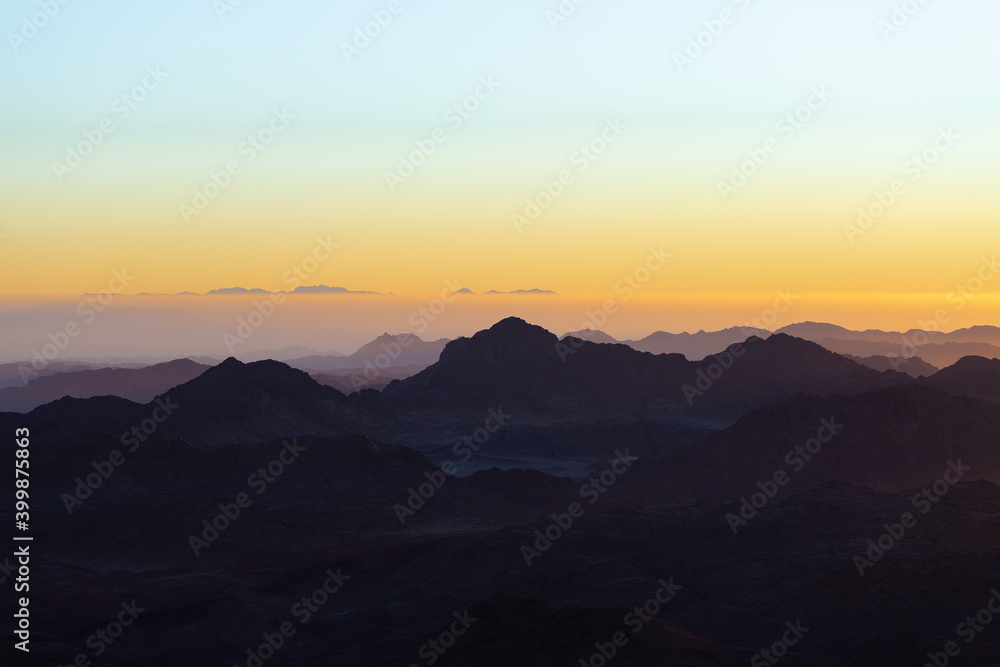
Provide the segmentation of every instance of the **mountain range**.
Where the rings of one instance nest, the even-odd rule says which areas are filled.
[[[571,336],[562,338],[515,317],[442,345],[438,358],[407,378],[346,394],[283,362],[232,359],[204,369],[189,361],[130,371],[145,379],[133,397],[60,398],[24,413],[0,412],[0,431],[30,430],[32,514],[40,551],[32,557],[32,584],[47,592],[30,613],[46,639],[31,647],[38,664],[67,664],[88,651],[87,640],[133,600],[145,611],[99,658],[119,667],[253,663],[253,654],[287,620],[295,631],[265,663],[269,665],[384,665],[434,662],[443,665],[596,664],[613,649],[615,665],[747,665],[797,627],[802,640],[784,648],[783,665],[873,667],[920,664],[955,637],[955,623],[984,607],[1000,574],[1000,486],[1000,360],[969,356],[926,377],[875,369],[791,334],[754,335],[695,360]],[[1000,639],[987,631],[961,650],[967,664],[994,664]],[[91,372],[113,389],[130,377],[115,371],[64,371],[32,382]],[[196,374],[162,390],[151,388],[169,372]],[[399,336],[382,336],[365,353],[387,354]]]

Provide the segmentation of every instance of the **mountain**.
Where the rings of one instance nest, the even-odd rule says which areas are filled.
[[[951,366],[947,367],[925,379],[924,384],[957,395],[974,397],[1000,404],[1000,359],[988,359],[983,357],[971,356],[963,358]]]
[[[844,356],[870,368],[879,371],[895,370],[906,374],[914,378],[922,377],[928,377],[940,370],[917,357],[902,357],[898,356],[892,357],[878,355],[863,358],[845,354]]]
[[[520,289],[512,291],[504,291],[490,290],[484,294],[494,294],[498,295],[511,294],[557,294],[553,291],[534,288],[535,289]]]
[[[395,335],[385,333],[374,340],[364,345],[351,355],[344,356],[314,355],[287,360],[288,365],[312,373],[323,373],[348,369],[368,370],[370,375],[374,373],[379,378],[383,374],[375,372],[390,367],[427,366],[437,361],[449,339],[426,341],[413,334],[403,333]]]
[[[639,351],[660,354],[680,353],[690,360],[699,360],[725,349],[731,345],[742,342],[754,335],[763,339],[771,335],[770,331],[748,327],[734,327],[714,332],[700,331],[694,334],[685,332],[678,334],[658,331],[638,341],[623,341],[629,346]]]
[[[923,339],[904,338],[902,334],[894,341],[884,341],[880,342],[827,338],[820,339],[815,342],[830,350],[839,354],[863,357],[878,356],[894,357],[916,355],[931,365],[941,368],[952,365],[965,356],[980,356],[988,358],[1000,357],[1000,347],[983,342],[931,342],[920,345],[914,344],[914,340],[919,341]],[[927,338],[932,341],[941,340],[936,338]]]
[[[836,325],[812,322],[803,322],[781,328],[777,331],[818,343],[836,353],[867,358],[872,356],[909,357],[919,354],[920,358],[938,368],[951,365],[964,356],[1000,357],[1000,328],[989,326],[976,326],[947,333],[917,329],[900,332],[876,330],[854,331]]]
[[[978,325],[953,331],[945,335],[947,341],[952,342],[986,342],[996,346],[1000,346],[1000,327],[983,325]]]
[[[45,442],[56,451],[101,437],[119,438],[133,427],[140,427],[144,421],[150,418],[156,405],[149,406],[113,396],[99,396],[85,399],[65,397],[35,408],[26,414],[11,412],[0,412],[0,429],[13,432],[14,429],[27,428],[33,433],[44,433]]]
[[[33,379],[25,386],[0,389],[0,411],[19,412],[28,412],[38,406],[66,396],[78,398],[88,398],[96,396],[115,396],[128,399],[137,403],[148,403],[156,396],[179,384],[192,380],[210,367],[183,359],[139,369],[120,369],[110,368],[62,372]]]
[[[297,287],[289,293],[296,294],[379,294],[378,292],[368,291],[356,291],[341,287],[333,287],[325,285],[317,285],[313,286],[301,286]],[[205,294],[210,295],[236,295],[259,294],[282,294],[287,292],[281,290],[273,292],[259,288],[255,288],[249,289],[241,287],[234,287],[211,290]]]
[[[21,387],[33,378],[51,375],[58,373],[81,370],[91,370],[99,367],[92,363],[78,362],[52,362],[41,369],[35,369],[29,361],[22,362],[6,363],[0,364],[0,389],[10,387]]]
[[[192,380],[173,388],[158,398],[178,406],[164,427],[164,432],[177,434],[198,445],[221,446],[233,443],[256,444],[283,437],[300,436],[336,436],[356,431],[355,417],[343,393],[318,383],[306,373],[275,361],[260,361],[248,364],[230,358]]]
[[[39,407],[26,414],[0,413],[0,426],[26,427],[46,435],[46,440],[85,439],[103,435],[120,436],[141,426],[146,435],[182,437],[196,446],[219,447],[237,443],[254,445],[285,437],[304,436],[332,437],[365,430],[343,393],[318,383],[307,374],[276,361],[261,361],[248,364],[230,358],[187,382],[166,390],[145,404],[108,396],[87,399],[65,398]]]
[[[291,292],[294,294],[378,294],[377,292],[369,291],[356,291],[341,287],[332,287],[324,285],[319,285],[315,286],[301,286],[296,288]]]
[[[666,452],[659,459],[647,459],[625,483],[629,493],[644,493],[655,499],[675,501],[685,499],[737,501],[761,490],[756,484],[772,481],[780,470],[791,480],[778,489],[782,497],[836,480],[889,493],[932,483],[942,477],[954,461],[969,467],[964,481],[981,479],[1000,481],[1000,449],[997,445],[997,434],[1000,430],[1000,407],[978,400],[953,396],[928,387],[911,383],[852,396],[798,396],[749,412],[730,427],[709,436],[703,443]]]
[[[853,395],[880,388],[913,382],[912,378],[902,373],[891,371],[881,373],[832,352],[814,343],[784,334],[774,334],[766,339],[750,338],[742,345],[743,355],[730,360],[731,368],[723,370],[717,380],[711,376],[719,373],[721,362],[716,354],[696,364],[699,369],[698,380],[694,386],[701,394],[688,393],[696,405],[701,404],[736,416],[748,410],[783,400],[797,393],[818,396]]]
[[[285,362],[307,356],[321,356],[325,357],[330,356],[334,357],[345,356],[340,351],[321,351],[300,346],[288,346],[280,348],[274,349],[251,350],[239,352],[239,359],[245,363],[266,360],[271,360]],[[215,359],[211,365],[215,365],[225,359]]]
[[[410,378],[348,397],[279,362],[226,360],[144,405],[117,397],[63,398],[25,414],[0,413],[0,432],[31,429],[31,516],[34,544],[45,545],[32,582],[45,594],[30,614],[44,635],[30,647],[36,664],[62,664],[130,604],[142,608],[141,621],[104,646],[100,664],[133,665],[481,665],[736,666],[770,662],[805,667],[917,666],[956,638],[956,625],[990,602],[1000,571],[1000,489],[988,480],[1000,478],[1000,406],[930,387],[898,372],[879,372],[793,336],[754,337],[699,362],[556,335],[514,317],[446,345],[437,362]],[[488,409],[518,416],[484,440],[467,478],[448,475],[426,455],[399,442],[425,433],[440,458],[457,459],[453,445],[478,440]],[[934,375],[954,391],[992,389],[996,362],[969,358]],[[489,465],[516,446],[528,464],[558,452],[573,458],[572,479]],[[993,665],[1000,654],[1000,636],[984,631],[961,649],[962,664]],[[611,449],[631,449],[628,459],[590,458],[588,437]],[[134,449],[124,447],[123,430],[149,423],[154,431]],[[755,498],[756,506],[735,532],[733,518],[747,511],[742,498]],[[727,417],[726,427],[706,433],[712,410]],[[684,399],[683,382],[702,388],[692,405]],[[764,496],[779,471],[789,480]],[[682,442],[663,425],[690,429]],[[17,567],[13,553],[0,569]]]
[[[823,339],[851,340],[855,341],[899,343],[904,337],[908,340],[918,340],[926,339],[934,343],[985,343],[993,345],[1000,345],[1000,327],[990,326],[976,326],[947,332],[919,329],[913,329],[903,332],[872,329],[857,331],[831,324],[812,322],[803,322],[782,327],[778,332],[817,342]]]
[[[862,340],[879,342],[891,340],[892,334],[878,330],[868,330],[864,332],[853,331],[841,326],[832,324],[807,321],[786,326],[779,329],[774,333],[781,333],[815,342],[821,339],[830,338],[849,340]]]
[[[234,287],[232,288],[224,288],[212,290],[206,293],[208,295],[231,295],[260,294],[271,294],[271,291],[258,288],[252,288]]]
[[[590,329],[583,329],[583,330],[571,332],[564,334],[560,339],[572,338],[576,338],[596,343],[609,344],[617,344],[621,342],[601,331]]]
[[[784,335],[748,339],[738,357],[722,352],[699,363],[689,361],[682,355],[641,353],[625,345],[605,345],[570,338],[562,340],[544,329],[517,318],[508,318],[470,338],[461,338],[447,344],[438,362],[411,378],[390,383],[383,392],[386,398],[397,403],[451,409],[475,405],[498,406],[533,413],[563,414],[587,410],[601,412],[646,409],[662,414],[698,411],[734,415],[799,392],[823,395],[861,392],[911,380],[901,373],[879,373],[814,344]]]
[[[319,383],[336,389],[347,395],[364,389],[374,389],[380,391],[392,381],[409,377],[425,369],[428,365],[415,365],[413,366],[389,366],[382,369],[376,374],[370,372],[366,375],[367,368],[346,369],[327,373],[314,373],[310,375]]]

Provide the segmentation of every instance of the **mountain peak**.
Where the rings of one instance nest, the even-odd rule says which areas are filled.
[[[1000,360],[976,355],[970,355],[960,358],[956,363],[951,366],[952,370],[965,371],[996,370],[1000,369]]]

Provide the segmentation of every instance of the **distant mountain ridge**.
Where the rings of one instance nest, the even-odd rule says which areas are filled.
[[[918,357],[892,357],[877,355],[863,358],[852,355],[844,354],[844,356],[879,371],[896,370],[915,378],[922,377],[929,377],[938,371],[938,368],[929,364]]]
[[[29,412],[39,406],[67,396],[77,398],[89,398],[99,396],[116,396],[138,403],[148,403],[155,397],[175,386],[192,380],[212,367],[186,359],[182,359],[137,369],[104,368],[100,369],[67,371],[35,378],[22,387],[12,387],[0,389],[0,411]]]
[[[352,354],[344,356],[314,355],[286,360],[287,365],[313,373],[324,373],[348,369],[358,369],[377,374],[381,369],[417,366],[425,367],[437,361],[449,339],[440,339],[432,341],[425,341],[415,334],[405,333],[395,334],[386,333],[365,344]]]
[[[211,290],[205,295],[247,294],[381,294],[377,292],[360,290],[362,291],[349,290],[343,287],[332,287],[325,285],[317,285],[313,286],[299,286],[289,292],[284,290],[272,291],[259,288],[253,288],[249,289],[241,287],[226,288]]]

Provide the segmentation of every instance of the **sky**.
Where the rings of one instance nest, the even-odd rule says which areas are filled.
[[[988,0],[939,2],[744,0],[695,3],[509,0],[505,3],[217,0],[127,1],[7,0],[0,11],[0,57],[5,93],[0,99],[0,289],[9,309],[105,289],[115,270],[132,274],[126,293],[202,291],[234,286],[288,289],[287,272],[315,254],[323,239],[335,248],[305,282],[432,298],[453,278],[476,291],[539,288],[557,291],[567,312],[614,295],[617,282],[645,266],[652,248],[670,256],[640,287],[648,306],[629,329],[664,329],[663,308],[685,313],[667,323],[697,331],[702,320],[730,324],[765,307],[777,289],[809,295],[814,318],[908,329],[973,277],[1000,246],[993,202],[1000,145],[1000,42],[994,37],[1000,6]],[[1000,283],[985,282],[962,324],[1000,324],[991,308]],[[733,307],[704,315],[721,300]]]

